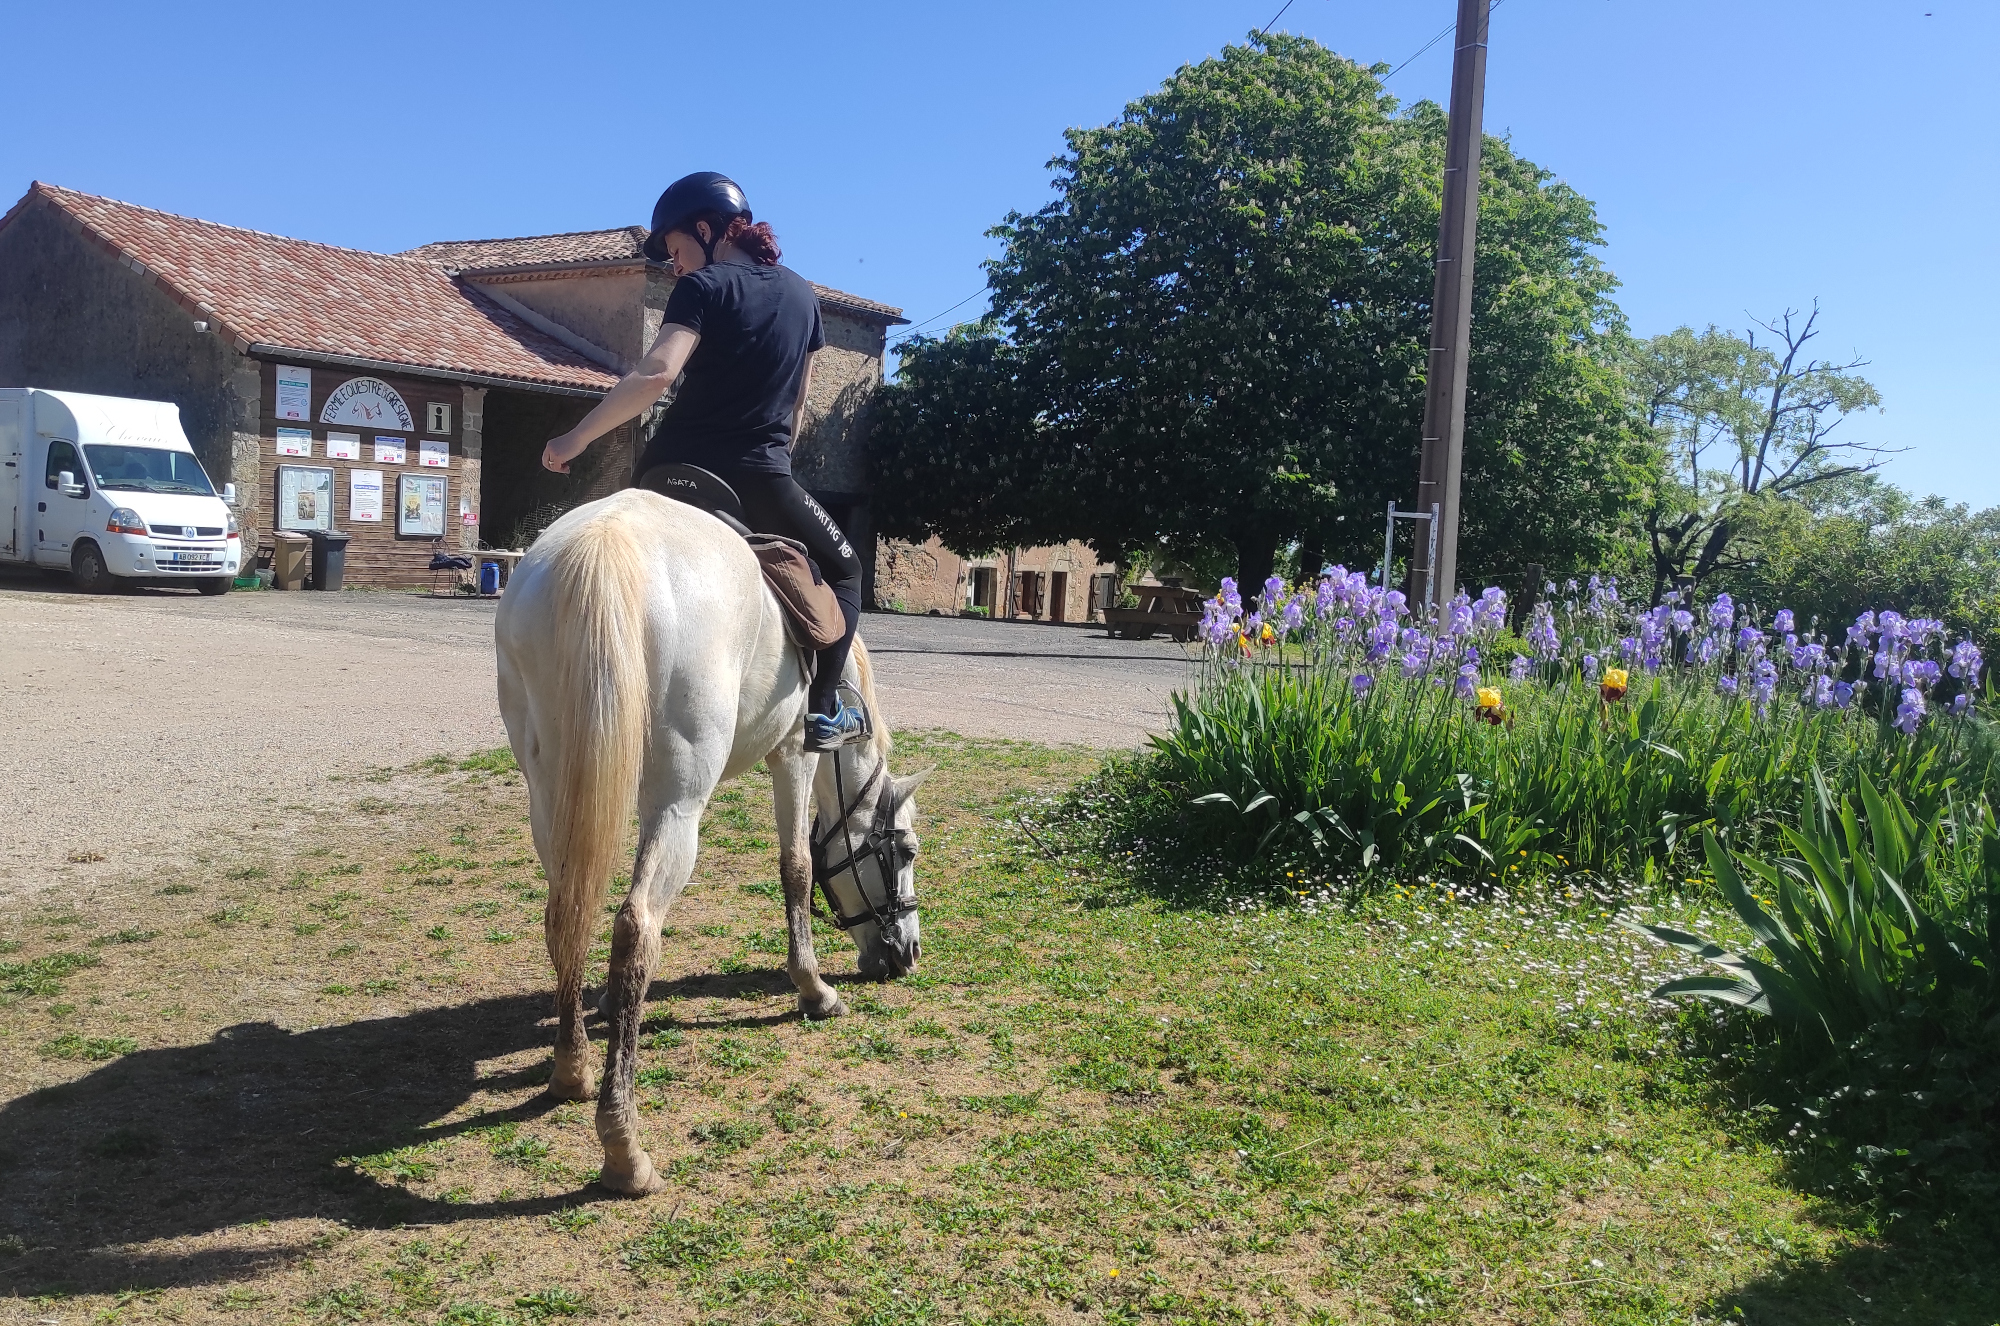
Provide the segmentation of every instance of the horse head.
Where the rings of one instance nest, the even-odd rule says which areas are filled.
[[[819,816],[814,839],[814,875],[834,913],[835,924],[847,931],[859,950],[858,968],[864,976],[886,981],[912,972],[921,956],[920,919],[913,871],[920,844],[914,828],[917,810],[913,793],[931,771],[897,778],[889,772],[886,751],[871,742],[845,747],[822,759],[818,787]]]

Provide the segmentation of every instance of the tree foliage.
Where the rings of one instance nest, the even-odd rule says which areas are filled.
[[[1946,622],[1950,635],[1977,639],[1988,658],[2000,657],[2000,508],[1977,511],[1936,496],[1917,498],[1870,475],[1823,488],[1814,501],[1764,502],[1746,510],[1737,541],[1741,554],[1711,582],[1752,604],[1792,608],[1802,624],[1817,617],[1820,628],[1838,640],[1844,627],[1864,611],[1892,608],[1908,616],[1936,617]]]
[[[1289,540],[1362,565],[1379,555],[1382,507],[1415,489],[1446,120],[1431,102],[1400,114],[1378,75],[1301,38],[1271,34],[1184,68],[1106,127],[1069,131],[1067,152],[1051,163],[1058,200],[1032,215],[1011,214],[992,233],[1006,248],[989,266],[992,321],[956,335],[909,342],[875,427],[878,500],[887,532],[970,548],[1076,536],[1119,559],[1164,544],[1233,548],[1242,576],[1255,583]],[[1460,563],[1472,577],[1521,561],[1580,567],[1603,555],[1647,475],[1651,450],[1632,426],[1621,377],[1601,349],[1617,322],[1612,279],[1591,253],[1600,231],[1590,202],[1489,138],[1482,173]]]
[[[1851,413],[1881,404],[1876,389],[1853,371],[1866,361],[1830,362],[1807,352],[1817,335],[1817,307],[1801,321],[1791,310],[1772,322],[1741,336],[1712,326],[1699,334],[1686,326],[1630,346],[1627,370],[1637,404],[1667,461],[1644,519],[1656,599],[1663,588],[1683,576],[1699,582],[1744,565],[1750,532],[1784,520],[1780,507],[1802,504],[1804,509],[1838,496],[1843,484],[1879,466],[1874,449],[1835,440],[1833,432]]]

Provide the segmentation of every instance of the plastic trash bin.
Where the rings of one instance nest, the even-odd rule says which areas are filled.
[[[345,551],[351,536],[346,532],[335,530],[310,530],[312,579],[315,590],[338,591],[343,588]]]
[[[500,567],[497,561],[485,561],[480,564],[479,583],[480,594],[488,596],[497,595],[500,591]]]
[[[277,531],[272,534],[274,551],[272,559],[273,587],[280,590],[302,590],[310,568],[312,541],[306,534],[289,531]]]

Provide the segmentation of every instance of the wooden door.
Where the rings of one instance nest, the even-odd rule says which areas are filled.
[[[1050,574],[1049,605],[1049,621],[1059,623],[1066,620],[1067,593],[1068,588],[1067,583],[1068,573],[1059,571]]]

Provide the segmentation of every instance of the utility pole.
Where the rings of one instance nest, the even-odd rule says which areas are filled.
[[[1443,199],[1434,282],[1433,316],[1416,509],[1423,511],[1436,504],[1440,514],[1430,546],[1435,549],[1435,567],[1424,541],[1417,542],[1411,561],[1409,596],[1416,601],[1425,582],[1434,583],[1440,603],[1456,593],[1456,563],[1479,181],[1490,0],[1458,0]]]

